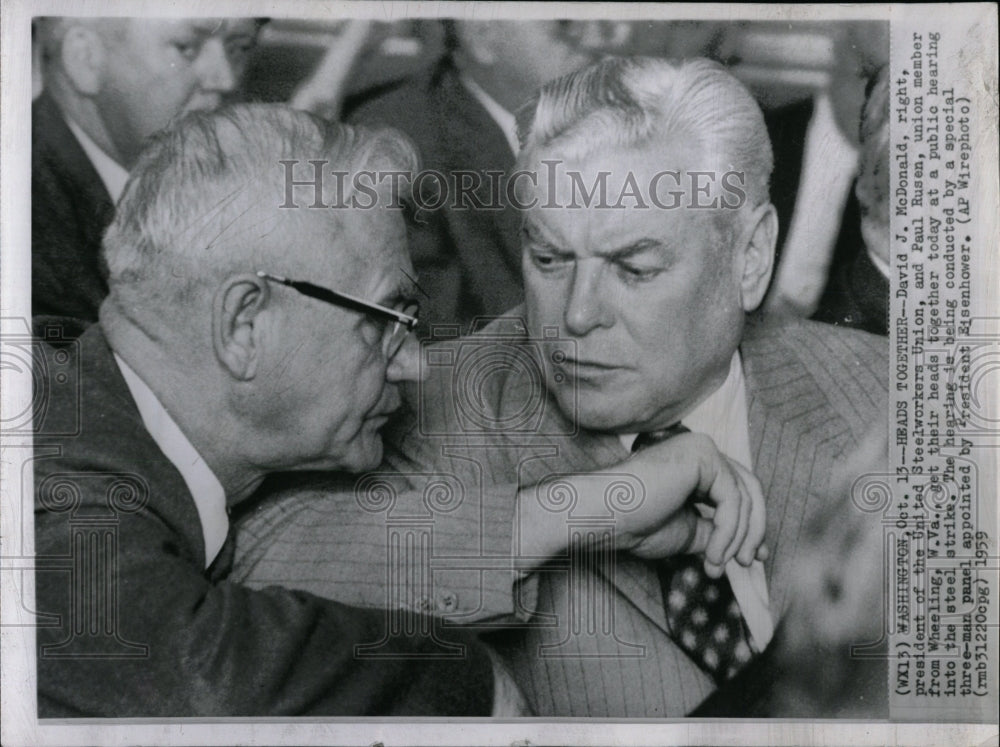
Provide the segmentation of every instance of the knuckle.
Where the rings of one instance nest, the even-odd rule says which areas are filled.
[[[715,452],[716,448],[714,443],[710,437],[701,433],[692,433],[690,435],[694,443],[696,443],[699,448],[706,451]]]

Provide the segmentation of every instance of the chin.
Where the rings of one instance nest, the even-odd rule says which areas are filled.
[[[341,464],[340,469],[354,473],[361,473],[376,469],[381,465],[383,454],[383,446],[380,435],[376,434],[370,442],[367,438],[355,449],[350,452]]]
[[[566,396],[557,396],[560,409],[567,418],[580,427],[588,430],[617,432],[628,427],[633,420],[631,410],[620,401],[616,401],[615,395],[599,396],[583,392],[575,396],[570,392],[565,392]]]
[[[590,409],[581,407],[579,414],[576,420],[577,425],[583,429],[604,432],[629,432],[633,430],[630,426],[632,420],[623,416],[623,413],[619,410]]]

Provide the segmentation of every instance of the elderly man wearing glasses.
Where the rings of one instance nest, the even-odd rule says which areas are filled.
[[[135,165],[104,243],[111,292],[101,306],[99,323],[51,354],[79,373],[79,387],[52,386],[35,460],[37,610],[55,623],[38,629],[39,716],[482,715],[525,714],[523,701],[498,659],[469,631],[441,626],[411,610],[391,616],[276,587],[254,590],[233,582],[230,509],[244,503],[272,471],[324,470],[333,475],[371,470],[382,460],[381,428],[401,401],[396,385],[418,376],[418,346],[407,335],[418,319],[404,221],[399,209],[284,209],[284,159],[319,160],[345,172],[415,170],[417,157],[397,132],[339,126],[284,107],[256,105],[190,115],[156,139]],[[760,510],[760,495],[705,441],[680,439],[668,450],[679,463],[673,482],[619,526],[622,547],[695,542],[715,569],[739,553],[752,556],[764,533],[748,519]],[[566,549],[563,519],[527,507],[528,531],[518,539],[529,564]],[[489,510],[500,593],[513,610],[513,504]],[[716,519],[699,524],[694,538],[683,502],[695,487],[717,506]],[[450,530],[460,554],[480,540],[458,521]],[[661,464],[643,457],[632,468],[652,486]],[[366,538],[343,527],[324,541],[362,544]],[[604,494],[579,485],[582,500],[603,503]],[[57,326],[45,329],[46,345],[57,345]]]
[[[111,279],[98,324],[59,351],[79,373],[79,388],[53,386],[44,431],[36,441],[36,545],[39,558],[71,557],[71,567],[37,573],[37,609],[59,623],[38,629],[39,716],[459,715],[521,712],[512,688],[493,687],[493,657],[471,634],[451,633],[448,640],[464,644],[464,657],[446,659],[430,625],[410,624],[428,634],[389,637],[381,658],[358,657],[354,647],[386,638],[386,616],[277,588],[255,592],[226,580],[232,559],[228,511],[249,496],[271,470],[311,468],[359,470],[378,465],[382,450],[379,428],[400,402],[394,385],[417,374],[414,351],[401,345],[415,320],[402,218],[380,213],[280,210],[281,154],[326,157],[357,169],[378,158],[410,165],[411,154],[394,135],[336,127],[281,107],[243,106],[215,114],[197,113],[158,137],[137,161],[103,245]],[[366,300],[321,289],[320,284],[349,289]],[[316,280],[299,284],[264,271]],[[60,328],[50,321],[44,336],[51,341]]]

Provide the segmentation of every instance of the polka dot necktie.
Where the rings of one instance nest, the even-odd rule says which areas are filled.
[[[751,660],[750,635],[727,576],[715,580],[705,573],[701,555],[682,555],[660,561],[658,568],[668,626],[673,640],[686,654],[719,683],[730,679]],[[664,430],[640,434],[633,443],[632,452],[689,431],[679,423]]]

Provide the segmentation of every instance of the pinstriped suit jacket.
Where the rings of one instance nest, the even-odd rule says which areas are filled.
[[[488,437],[461,434],[454,379],[432,375],[409,400],[414,407],[386,437],[393,447],[387,454],[391,467],[412,475],[423,469],[449,475],[467,488],[459,510],[435,516],[435,537],[430,608],[466,621],[518,611],[529,623],[496,639],[539,716],[672,717],[687,714],[715,689],[713,683],[668,637],[659,580],[652,565],[623,554],[595,558],[571,574],[560,558],[525,584],[513,585],[527,594],[510,595],[510,577],[498,571],[457,570],[436,558],[457,555],[496,554],[516,544],[516,518],[508,509],[517,483],[526,487],[554,474],[608,467],[628,458],[617,436],[578,430],[548,401],[532,435],[509,433]],[[810,322],[765,323],[750,321],[741,348],[747,382],[750,432],[755,472],[763,486],[767,508],[766,540],[772,552],[765,566],[774,617],[779,618],[787,607],[799,539],[804,527],[826,505],[832,466],[884,412],[888,374],[885,338]],[[284,583],[357,604],[391,605],[386,586],[385,522],[329,492],[298,489],[265,504],[239,528],[236,570],[250,584]],[[512,373],[520,367],[499,365],[476,392],[478,406],[499,422],[511,422],[540,396],[530,380]],[[321,522],[315,507],[332,501],[346,509]],[[582,531],[600,527],[603,517],[575,522]]]

